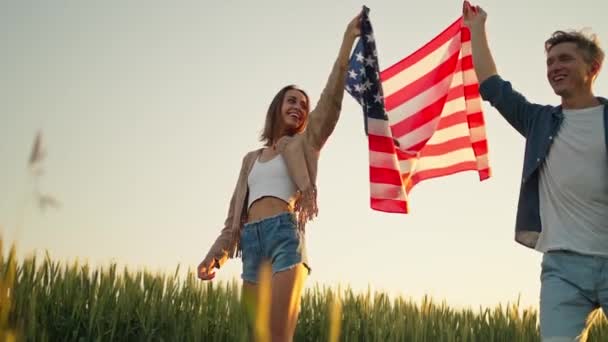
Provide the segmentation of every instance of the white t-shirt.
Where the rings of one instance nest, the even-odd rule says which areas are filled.
[[[541,220],[543,228],[536,246],[537,250],[543,252],[562,249],[589,255],[608,256],[608,161],[603,114],[604,105],[578,110],[563,110],[564,121],[554,140],[544,164],[540,171],[539,194]]]

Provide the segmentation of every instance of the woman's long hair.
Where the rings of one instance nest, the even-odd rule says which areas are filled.
[[[266,116],[264,128],[260,136],[260,141],[264,142],[264,146],[271,146],[279,136],[283,124],[281,120],[281,109],[286,93],[290,90],[296,90],[302,93],[305,97],[308,106],[310,106],[310,101],[307,93],[295,85],[291,84],[284,87],[276,94],[269,106]],[[308,110],[305,119],[295,131],[289,132],[294,134],[301,133],[305,129],[308,117]]]

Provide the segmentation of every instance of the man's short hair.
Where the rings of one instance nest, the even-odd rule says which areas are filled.
[[[586,62],[590,64],[597,62],[601,68],[604,58],[604,52],[599,45],[599,41],[596,34],[586,34],[582,31],[566,31],[558,30],[553,33],[550,38],[545,41],[545,52],[547,53],[555,46],[562,43],[570,42],[575,44],[579,50],[583,52],[583,56]]]

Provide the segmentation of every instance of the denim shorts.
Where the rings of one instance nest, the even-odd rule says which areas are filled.
[[[255,222],[245,224],[241,232],[241,240],[243,271],[241,276],[243,280],[253,283],[257,283],[259,270],[263,261],[270,261],[272,268],[272,274],[291,269],[301,263],[307,268],[310,274],[310,268],[308,264],[305,242],[304,233],[297,228],[295,217],[293,213],[284,213]]]
[[[601,308],[608,314],[608,258],[598,256],[584,255],[566,251],[551,251],[543,254],[541,278],[540,315],[540,329],[543,342],[573,341],[582,333],[586,326],[586,321],[590,313],[595,310]]]

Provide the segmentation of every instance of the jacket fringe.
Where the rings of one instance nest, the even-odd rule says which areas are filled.
[[[303,191],[299,191],[299,195],[295,202],[294,209],[296,214],[297,220],[297,226],[301,231],[305,231],[305,227],[306,223],[318,216],[317,191],[316,187],[313,186]]]

